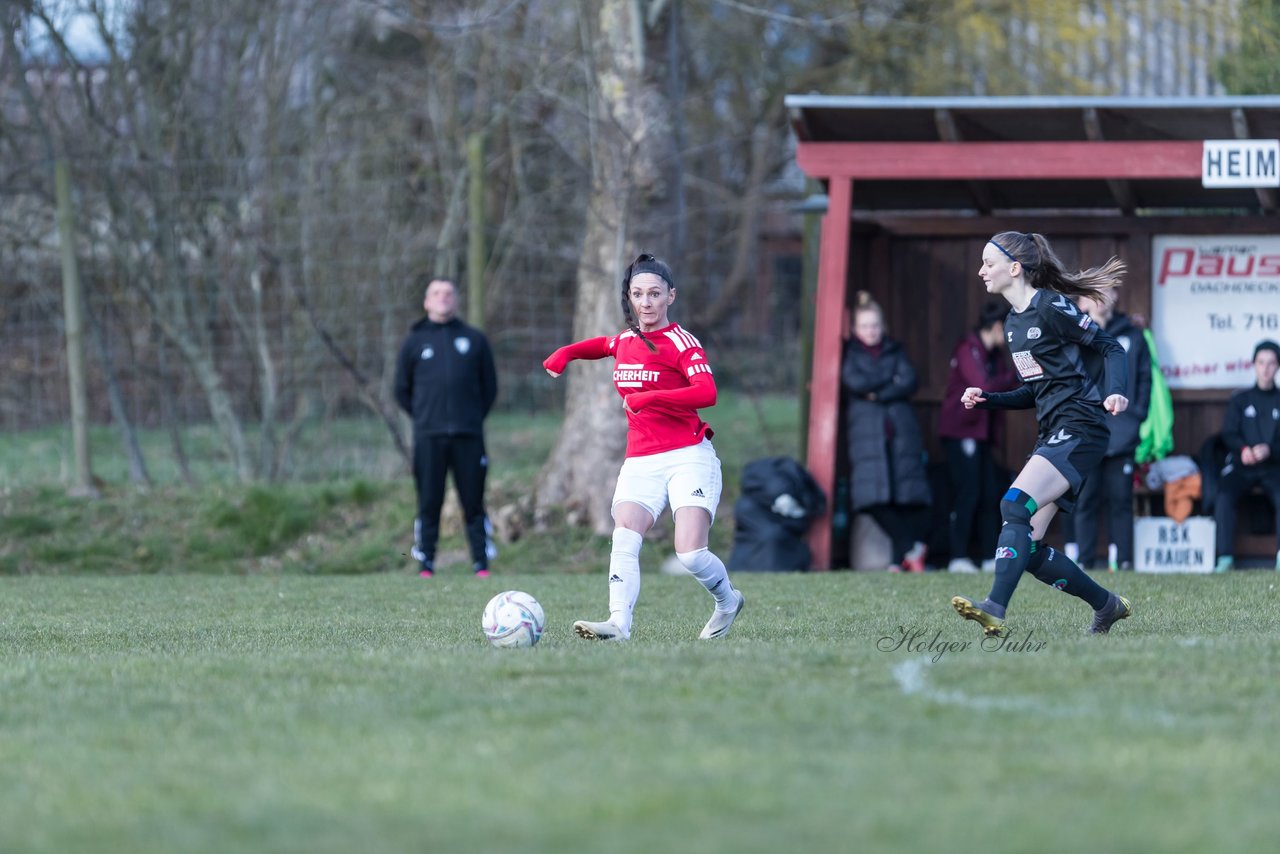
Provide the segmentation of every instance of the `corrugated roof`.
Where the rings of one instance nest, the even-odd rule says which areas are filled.
[[[1191,98],[1070,97],[886,97],[793,94],[784,99],[799,142],[1002,142],[1199,140],[1208,139],[1280,139],[1280,95]],[[1246,189],[1205,189],[1196,181],[1153,180],[1117,182],[1097,181],[983,181],[980,188],[963,181],[863,181],[856,182],[855,207],[859,210],[966,209],[988,211],[1040,209],[1085,209],[1188,210],[1231,209],[1252,212],[1275,210],[1275,192]]]

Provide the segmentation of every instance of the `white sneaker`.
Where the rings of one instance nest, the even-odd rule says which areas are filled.
[[[593,622],[593,621],[579,620],[572,625],[576,634],[585,639],[608,641],[624,641],[629,639],[629,632],[625,632],[616,624],[612,621]]]
[[[995,572],[995,559],[989,559],[982,562],[981,567],[982,572],[987,573],[991,573]]]
[[[739,591],[735,591],[738,595],[738,601],[735,610],[726,612],[715,610],[699,635],[699,639],[713,639],[722,637],[727,634],[735,619],[742,610],[745,604],[745,596]]]
[[[969,558],[955,558],[950,561],[947,568],[947,572],[956,573],[972,574],[979,572],[979,568]]]

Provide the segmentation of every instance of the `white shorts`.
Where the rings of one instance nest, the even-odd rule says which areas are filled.
[[[621,467],[612,504],[613,509],[621,502],[635,503],[649,510],[655,522],[669,503],[673,513],[683,507],[693,506],[705,509],[714,521],[722,489],[721,464],[710,441],[704,438],[699,444],[662,453],[627,458]]]

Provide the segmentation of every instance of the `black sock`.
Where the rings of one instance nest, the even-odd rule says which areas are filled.
[[[1042,575],[1041,571],[1046,559],[1046,553],[1053,550],[1040,547],[1038,541],[1032,540],[1028,549],[1030,554],[1025,571],[1048,584],[1052,584],[1053,580],[1046,580]],[[999,618],[1003,619],[1006,615],[1006,607],[988,597],[980,603],[976,603],[979,608]]]
[[[1043,583],[1086,601],[1094,610],[1101,610],[1109,600],[1110,592],[1096,582],[1073,561],[1060,551],[1049,546],[1040,545],[1033,548],[1033,555],[1026,569]]]
[[[1039,541],[1032,540],[1029,549],[1030,557],[1025,571],[1031,574],[1038,579],[1044,580],[1041,576],[1041,570],[1047,558],[1047,554],[1051,549],[1042,545]]]
[[[1016,521],[1006,521],[1001,530],[996,552],[995,569],[995,577],[988,600],[1006,609],[1013,593],[1031,557],[1031,525]]]

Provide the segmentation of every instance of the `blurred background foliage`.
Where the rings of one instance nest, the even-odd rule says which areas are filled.
[[[26,430],[64,424],[68,416],[54,161],[70,165],[77,260],[86,298],[90,418],[122,437],[145,427],[169,438],[164,452],[193,483],[189,429],[206,427],[235,476],[244,482],[287,479],[306,468],[307,435],[341,419],[368,418],[389,449],[405,428],[388,396],[394,352],[421,309],[421,278],[432,273],[458,277],[466,293],[464,317],[487,330],[497,352],[506,412],[559,412],[564,392],[541,372],[541,357],[570,336],[582,293],[613,287],[618,269],[582,263],[602,160],[640,137],[627,130],[651,124],[645,174],[625,173],[643,184],[643,202],[626,207],[627,238],[669,259],[685,286],[675,318],[697,330],[714,358],[721,386],[751,395],[797,390],[802,221],[792,209],[806,189],[794,165],[784,95],[795,92],[861,95],[1117,95],[1160,97],[1277,91],[1275,0],[866,0],[844,4],[731,0],[333,0],[322,5],[306,0],[11,0],[0,23],[0,430]],[[611,92],[610,67],[644,81],[634,94]],[[628,28],[623,42],[605,41],[618,25]],[[129,469],[136,482],[149,479],[145,465]],[[628,56],[600,56],[618,42]],[[618,93],[612,112],[594,106]]]

